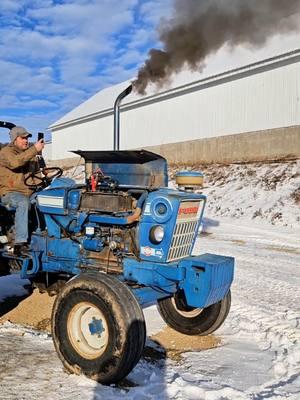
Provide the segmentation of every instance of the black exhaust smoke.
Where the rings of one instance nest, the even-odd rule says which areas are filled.
[[[257,47],[261,46],[270,38],[275,35],[300,30],[299,14],[300,10],[300,0],[174,0],[174,8],[173,17],[162,21],[159,27],[159,37],[163,45],[163,50],[151,49],[148,58],[143,67],[139,70],[137,79],[133,83],[134,87],[137,92],[144,94],[147,86],[150,82],[160,86],[166,83],[172,74],[178,72],[187,65],[192,70],[204,68],[206,57],[218,51],[225,43],[232,49],[238,45]]]

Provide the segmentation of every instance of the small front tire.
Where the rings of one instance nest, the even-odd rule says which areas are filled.
[[[114,277],[98,273],[87,273],[79,276],[67,283],[58,295],[53,308],[52,317],[52,332],[55,348],[64,365],[69,372],[78,374],[82,373],[88,377],[94,379],[103,384],[117,383],[130,373],[139,360],[145,344],[145,325],[143,313],[139,304],[129,288]]]
[[[169,326],[177,331],[187,335],[197,335],[204,336],[212,333],[222,325],[226,318],[229,312],[231,304],[231,294],[230,290],[225,297],[220,301],[206,308],[194,308],[187,306],[183,300],[178,301],[177,297],[170,297],[162,299],[158,301],[158,310],[163,319]]]

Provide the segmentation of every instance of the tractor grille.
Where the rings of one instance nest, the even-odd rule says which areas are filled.
[[[190,255],[192,250],[194,236],[203,207],[203,201],[186,201],[181,203],[178,211],[176,223],[171,244],[168,255],[167,261],[172,261],[180,259],[186,257]]]

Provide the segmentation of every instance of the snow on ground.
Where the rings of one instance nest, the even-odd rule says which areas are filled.
[[[213,233],[201,236],[197,241],[194,253],[211,252],[234,256],[236,260],[235,280],[232,289],[232,306],[231,311],[225,323],[215,334],[222,341],[219,347],[204,351],[183,353],[181,360],[172,360],[165,357],[163,352],[157,352],[161,356],[150,358],[145,355],[128,377],[121,385],[103,386],[82,376],[67,375],[57,357],[50,336],[18,326],[6,323],[0,327],[0,398],[4,400],[18,399],[33,400],[42,398],[52,400],[65,399],[132,399],[136,400],[165,399],[202,399],[209,400],[224,399],[290,399],[295,400],[300,398],[300,350],[299,319],[300,253],[299,249],[300,231],[271,226],[264,228],[252,224],[242,225],[229,219],[219,221],[219,226],[213,228]],[[154,305],[145,310],[148,336],[163,329],[164,323],[160,318]],[[0,277],[0,290],[7,285],[8,279]],[[16,292],[23,294],[19,283]],[[147,345],[154,347],[153,343],[148,339]]]

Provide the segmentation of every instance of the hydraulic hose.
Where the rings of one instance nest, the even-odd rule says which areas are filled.
[[[137,203],[136,209],[133,214],[129,215],[127,218],[128,225],[138,220],[141,214],[142,208],[145,201],[147,197],[148,193],[147,191],[144,191],[138,200]]]

